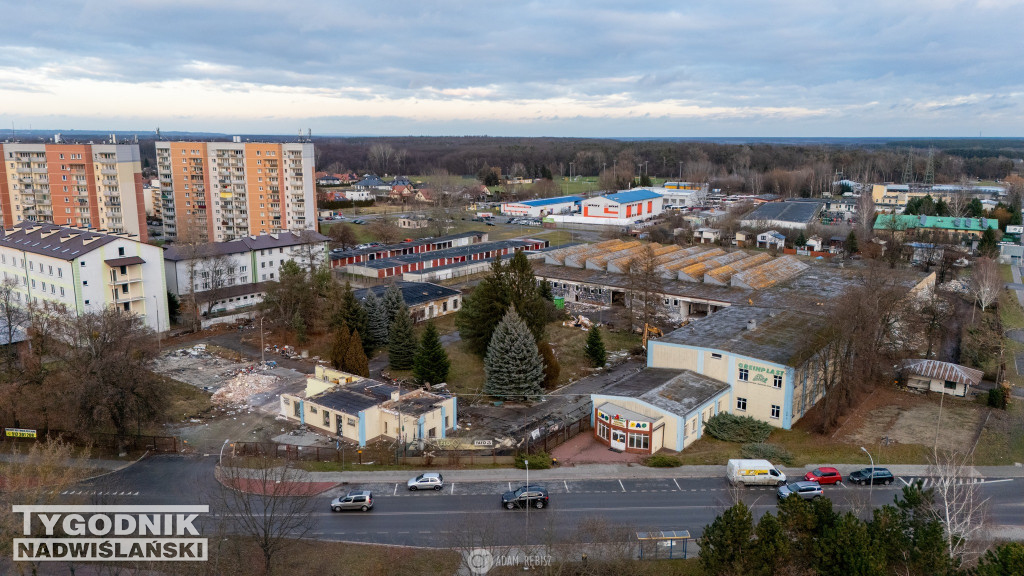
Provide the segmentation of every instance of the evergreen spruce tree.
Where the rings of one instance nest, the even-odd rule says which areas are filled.
[[[358,332],[362,335],[361,340],[366,355],[371,355],[375,345],[367,328],[367,313],[363,306],[356,297],[349,282],[346,282],[340,298],[340,302],[332,320],[332,324],[344,323],[351,332]]]
[[[750,566],[752,570],[751,574],[759,576],[773,576],[783,572],[783,568],[789,564],[789,538],[784,531],[777,517],[771,513],[767,513],[760,519],[755,530],[756,538],[753,545],[753,552]]]
[[[383,306],[386,312],[389,327],[396,317],[402,307],[406,306],[403,296],[396,283],[391,283],[385,292],[383,298]]]
[[[851,230],[848,235],[844,243],[844,250],[850,255],[856,254],[859,250],[858,242],[856,234]]]
[[[353,331],[349,340],[349,345],[344,358],[344,371],[364,377],[369,377],[369,370],[368,359],[363,348],[361,339],[358,331]]]
[[[804,231],[800,231],[798,236],[795,241],[794,245],[798,247],[805,246],[807,243],[806,238],[803,232]]]
[[[485,357],[484,366],[486,377],[484,392],[492,396],[509,399],[516,398],[530,399],[541,395],[541,384],[544,379],[544,365],[533,336],[526,324],[514,308],[510,308],[496,328],[493,335]]]
[[[441,341],[434,323],[430,320],[423,334],[413,364],[413,374],[417,383],[421,385],[428,384],[436,385],[447,381],[450,365],[450,361]]]
[[[978,251],[981,255],[992,258],[998,253],[999,249],[995,231],[993,228],[986,228],[981,237],[978,244]]]
[[[407,308],[403,304],[390,326],[388,347],[390,368],[396,370],[408,370],[412,368],[417,349],[417,344],[413,330],[413,324]]]
[[[481,280],[471,293],[463,297],[462,307],[456,317],[456,322],[461,338],[472,352],[480,356],[485,355],[494,330],[511,303],[507,287],[505,267],[499,255],[492,263],[490,274]]]
[[[1022,217],[1020,197],[1014,195],[1010,203],[1010,218],[1008,222],[1009,225],[1021,225],[1024,221],[1024,217]]]
[[[607,360],[606,350],[602,338],[599,327],[595,325],[588,332],[584,352],[587,357],[595,367],[600,367],[604,366]]]
[[[330,355],[330,362],[335,369],[344,370],[345,359],[349,346],[351,335],[346,325],[343,322],[339,325],[334,327],[334,333]]]
[[[742,501],[727,510],[706,527],[700,541],[700,551],[699,562],[705,574],[745,574],[751,560],[749,551],[753,534],[753,518],[750,510]]]
[[[373,290],[369,290],[367,296],[363,302],[363,306],[367,314],[367,329],[372,340],[376,347],[386,347],[388,340],[389,319],[383,303],[381,299],[377,297]]]

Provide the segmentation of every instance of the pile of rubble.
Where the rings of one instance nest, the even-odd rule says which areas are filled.
[[[970,295],[971,293],[970,285],[966,281],[955,279],[939,285],[938,289],[943,291],[966,295]]]
[[[212,402],[216,404],[246,404],[250,396],[271,391],[278,380],[277,376],[252,372],[243,371],[219,388],[212,396]]]

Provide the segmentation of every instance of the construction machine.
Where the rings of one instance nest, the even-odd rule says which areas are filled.
[[[663,333],[661,329],[655,326],[650,325],[645,323],[643,332],[642,341],[642,346],[644,350],[647,350],[648,339],[662,337]]]

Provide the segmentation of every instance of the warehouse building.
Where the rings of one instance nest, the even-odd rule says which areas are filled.
[[[662,213],[664,200],[662,195],[648,189],[637,189],[585,199],[579,214],[547,216],[546,221],[557,223],[608,226],[629,226],[638,222],[651,219]]]
[[[454,313],[461,308],[462,300],[462,293],[458,290],[426,282],[416,282],[398,281],[394,283],[400,291],[414,321],[418,322]],[[365,299],[371,291],[379,298],[383,297],[390,285],[380,285],[369,288],[357,290],[353,293],[361,301]]]
[[[510,216],[520,216],[540,218],[550,214],[564,214],[578,212],[580,204],[584,199],[580,196],[564,196],[561,197],[502,203],[500,209],[501,213]]]
[[[381,279],[396,277],[408,272],[422,271],[452,264],[472,263],[476,261],[492,259],[498,256],[509,256],[518,250],[536,250],[547,247],[547,240],[522,239],[480,243],[423,253],[414,253],[357,263],[351,263],[346,266],[346,273]]]

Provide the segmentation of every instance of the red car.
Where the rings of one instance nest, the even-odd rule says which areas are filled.
[[[821,485],[831,484],[835,484],[842,481],[842,477],[837,469],[830,467],[821,467],[805,474],[804,480],[817,482]]]

